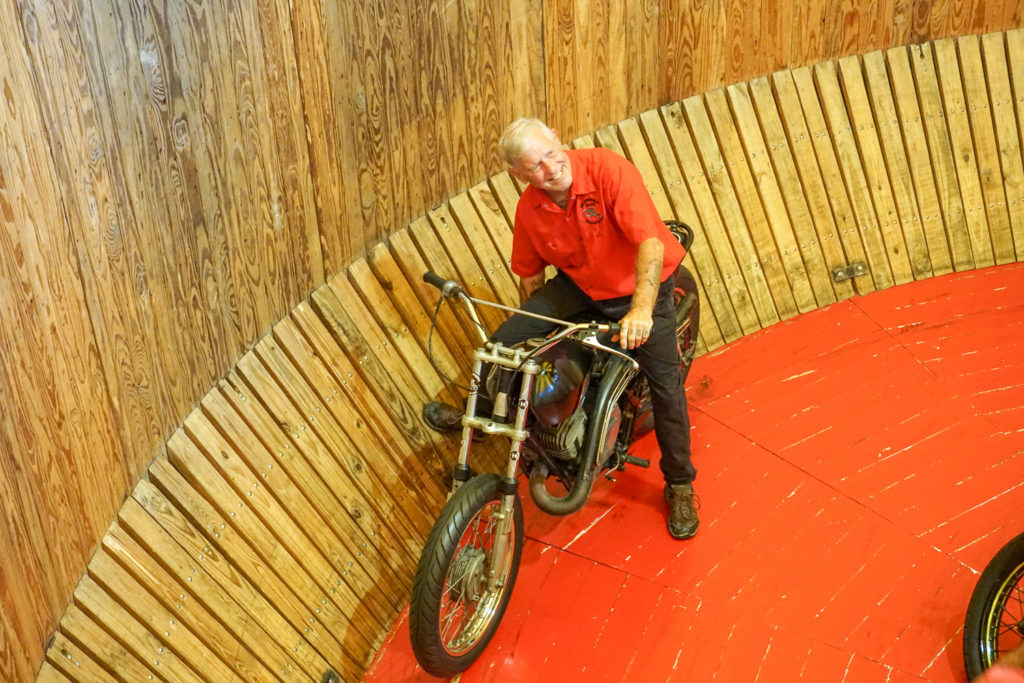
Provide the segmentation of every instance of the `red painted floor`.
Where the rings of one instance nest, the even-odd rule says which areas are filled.
[[[1000,546],[1024,528],[1024,263],[928,280],[849,300],[769,328],[698,359],[687,382],[702,525],[697,538],[679,543],[667,535],[659,469],[629,469],[614,483],[601,479],[587,508],[568,518],[548,518],[526,502],[527,540],[519,577],[507,614],[486,654],[458,679],[463,683],[528,681],[851,682],[964,681],[960,644],[963,615],[978,572]],[[365,680],[378,683],[436,681],[416,666],[408,643],[407,612],[402,615]],[[650,436],[637,445],[638,454],[657,458],[656,445]]]

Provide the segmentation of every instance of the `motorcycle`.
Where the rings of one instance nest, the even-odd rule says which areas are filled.
[[[1024,534],[1020,534],[1008,542],[989,562],[979,577],[969,602],[964,628],[963,646],[965,666],[969,678],[973,679],[1007,653],[1022,646],[1024,642]]]
[[[607,477],[629,465],[649,467],[649,461],[629,454],[632,443],[654,428],[647,380],[633,357],[609,341],[618,331],[617,323],[602,321],[575,322],[537,316],[557,326],[555,333],[511,347],[488,341],[476,307],[481,304],[528,316],[534,314],[468,296],[457,282],[426,272],[423,279],[441,290],[438,308],[443,300],[460,300],[480,336],[481,346],[474,351],[471,383],[462,420],[462,437],[449,497],[423,548],[414,580],[410,605],[410,634],[415,655],[425,672],[445,678],[465,670],[479,657],[494,634],[508,604],[518,572],[524,540],[522,505],[518,493],[518,473],[526,475],[530,495],[539,509],[551,515],[567,515],[580,509],[588,501],[596,476],[607,469]],[[682,372],[684,379],[694,356],[699,317],[696,281],[682,264],[675,274],[675,314]],[[475,474],[468,463],[472,446],[481,434],[506,436],[511,444],[504,474]],[[694,236],[688,225],[666,221],[671,233],[688,249]]]

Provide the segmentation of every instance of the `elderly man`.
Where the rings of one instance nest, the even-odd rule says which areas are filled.
[[[696,471],[691,462],[689,425],[675,334],[673,275],[685,252],[661,220],[636,168],[624,158],[606,149],[564,150],[556,133],[539,120],[522,118],[509,125],[499,141],[499,150],[513,177],[529,185],[518,203],[514,229],[511,268],[519,277],[524,310],[564,320],[586,312],[621,322],[619,342],[623,349],[635,349],[638,363],[648,379],[669,513],[668,528],[673,537],[682,539],[694,537],[699,524],[693,487]],[[491,339],[509,345],[547,334],[554,328],[547,322],[516,314],[500,326]],[[424,406],[424,420],[437,431],[459,429],[462,411],[437,402]],[[545,266],[558,268],[558,275],[544,283]]]

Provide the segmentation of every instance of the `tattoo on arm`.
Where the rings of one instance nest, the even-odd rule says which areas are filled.
[[[658,238],[651,238],[641,243],[638,250],[636,268],[637,272],[636,285],[633,298],[634,305],[640,305],[652,311],[657,297],[663,260],[664,247]]]

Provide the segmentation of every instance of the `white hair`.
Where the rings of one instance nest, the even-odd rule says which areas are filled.
[[[518,163],[530,141],[538,136],[538,134],[557,140],[556,134],[544,123],[540,119],[524,117],[514,121],[507,126],[498,142],[498,153],[512,168]]]

